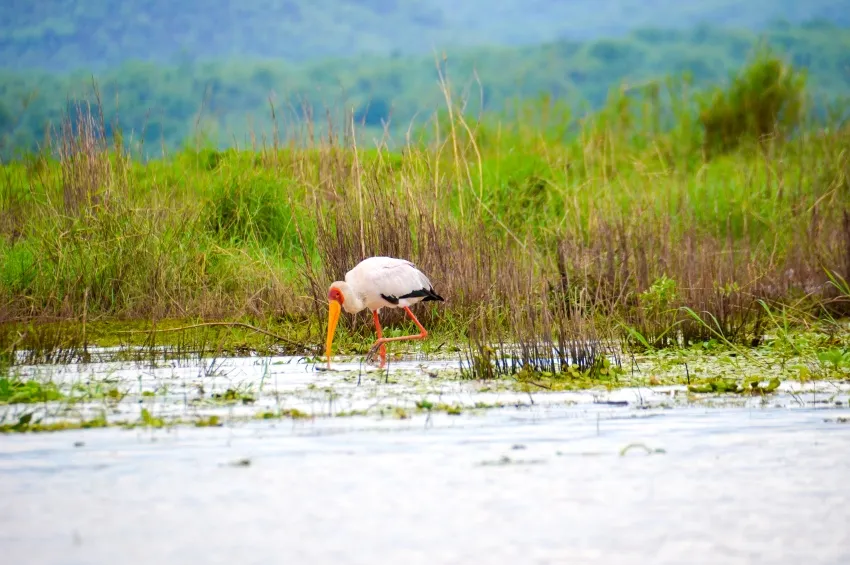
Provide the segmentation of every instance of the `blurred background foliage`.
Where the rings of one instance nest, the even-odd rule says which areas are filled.
[[[778,19],[794,24],[821,19],[845,28],[850,22],[850,4],[845,0],[746,0],[696,0],[685,2],[674,0],[529,0],[429,0],[314,0],[305,3],[292,0],[184,0],[180,2],[129,0],[110,2],[102,0],[40,0],[36,2],[4,2],[4,16],[0,21],[0,60],[5,68],[24,70],[36,68],[55,71],[105,69],[132,60],[166,63],[234,58],[281,60],[291,63],[364,54],[382,56],[421,54],[437,49],[452,49],[466,46],[533,45],[569,38],[582,40],[622,36],[640,27],[681,29],[703,24],[757,30]]]
[[[404,142],[408,133],[421,134],[431,116],[445,105],[438,81],[437,62],[450,79],[453,93],[471,117],[484,111],[509,112],[522,100],[545,98],[569,103],[573,119],[603,106],[612,86],[642,90],[650,80],[671,75],[696,88],[730,85],[730,75],[749,62],[766,45],[785,62],[805,71],[809,108],[824,115],[850,92],[850,2],[730,1],[672,2],[586,1],[521,3],[513,0],[421,3],[404,0],[321,0],[308,4],[271,0],[246,3],[228,1],[167,3],[130,1],[119,3],[51,1],[13,4],[0,25],[0,155],[4,158],[45,145],[45,134],[80,100],[91,101],[97,84],[109,135],[120,130],[129,145],[144,143],[144,152],[152,157],[188,144],[248,147],[272,138],[276,129],[284,139],[304,135],[303,118],[310,117],[318,135],[326,128],[328,112],[336,125],[350,111],[371,146],[383,138],[392,146]],[[738,134],[717,124],[741,121],[723,115],[740,103],[717,97],[702,121],[711,129],[709,145],[722,147]],[[762,68],[767,75],[750,79],[765,82],[779,69]],[[781,88],[799,88],[785,79]],[[742,85],[728,96],[742,96]],[[805,110],[786,107],[785,113]]]

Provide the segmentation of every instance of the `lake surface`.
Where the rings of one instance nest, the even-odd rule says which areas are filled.
[[[20,368],[28,376],[50,378],[67,386],[107,382],[127,390],[120,402],[90,402],[74,408],[74,414],[107,409],[110,420],[135,419],[143,406],[156,416],[221,414],[222,427],[111,428],[0,436],[0,546],[4,562],[34,564],[183,563],[731,563],[850,564],[850,430],[847,387],[826,383],[799,388],[787,383],[767,401],[748,397],[689,397],[678,387],[531,394],[449,378],[452,361],[396,363],[386,384],[382,372],[362,372],[357,363],[339,363],[328,373],[292,358],[219,359],[213,368],[201,363],[165,362],[152,365],[113,362]],[[253,401],[223,407],[207,400],[226,388],[251,391]],[[298,408],[311,418],[262,420],[250,415],[275,407]],[[462,407],[459,414],[413,409],[422,400]],[[71,417],[58,405],[37,408],[53,418]],[[12,406],[3,417],[12,418],[35,407]],[[354,410],[366,415],[338,417]]]

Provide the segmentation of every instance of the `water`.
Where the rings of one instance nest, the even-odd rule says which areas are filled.
[[[387,385],[376,371],[364,373],[358,387],[359,364],[340,363],[329,373],[290,358],[221,360],[212,368],[190,363],[160,363],[154,368],[128,363],[25,367],[24,373],[52,377],[63,384],[109,382],[132,390],[119,402],[90,402],[73,413],[108,409],[110,421],[134,420],[143,406],[158,416],[221,414],[225,426],[80,430],[0,436],[0,545],[4,562],[74,564],[127,562],[192,563],[765,563],[850,564],[850,430],[847,388],[825,382],[803,388],[788,382],[768,401],[744,397],[689,401],[680,387],[572,393],[525,393],[451,379],[451,361],[396,363]],[[208,399],[227,388],[253,391],[255,403],[221,407]],[[258,420],[254,413],[280,406],[300,409],[314,418]],[[464,407],[459,415],[413,410],[421,399]],[[57,407],[45,407],[52,418],[71,417]],[[340,418],[333,415],[360,410],[367,415]],[[477,402],[502,408],[470,409]]]

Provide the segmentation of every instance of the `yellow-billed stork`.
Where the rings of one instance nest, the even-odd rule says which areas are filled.
[[[370,349],[370,353],[379,347],[381,363],[379,367],[384,368],[386,361],[386,342],[416,339],[424,339],[429,334],[412,312],[409,307],[421,301],[443,301],[444,299],[435,292],[429,279],[409,261],[396,258],[379,256],[367,258],[346,273],[344,281],[333,282],[328,290],[329,314],[326,345],[327,366],[329,370],[334,335],[341,309],[353,315],[367,307],[371,311],[376,329],[377,340]],[[403,308],[419,329],[419,334],[384,339],[379,319],[379,312],[381,308]]]

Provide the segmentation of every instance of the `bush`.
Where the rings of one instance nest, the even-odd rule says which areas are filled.
[[[742,69],[726,90],[717,88],[700,102],[700,121],[704,129],[704,149],[709,156],[730,151],[745,141],[757,141],[772,135],[781,138],[798,125],[801,116],[803,95],[806,87],[806,76],[766,50],[761,50],[750,65]]]
[[[206,217],[207,228],[222,240],[230,242],[243,242],[255,241],[261,244],[275,244],[283,239],[291,222],[285,201],[275,185],[264,179],[240,178],[225,179],[215,190],[215,194],[208,207]]]

